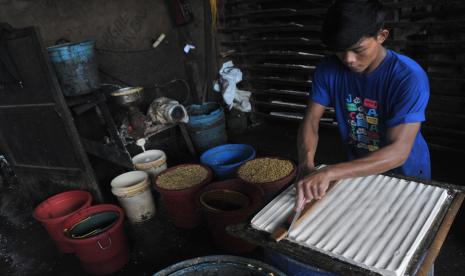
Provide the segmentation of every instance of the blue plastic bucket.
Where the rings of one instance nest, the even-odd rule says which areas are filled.
[[[84,42],[61,44],[47,48],[49,56],[55,70],[57,78],[60,84],[62,91],[65,96],[76,96],[89,93],[99,88],[100,84],[98,74],[98,68],[94,48],[94,41],[82,41]]]
[[[328,272],[316,267],[308,265],[286,256],[268,248],[264,248],[264,261],[272,266],[276,267],[282,271],[287,275],[292,276],[336,276],[335,273]]]
[[[228,255],[212,255],[214,256],[199,257],[180,262],[164,269],[154,274],[153,276],[175,276],[213,275],[250,275],[267,276],[272,275],[281,276],[285,276],[285,274],[270,265],[254,259]]]
[[[245,162],[251,160],[255,158],[256,152],[252,146],[244,144],[227,144],[219,146],[210,149],[203,153],[200,158],[201,163],[210,167],[213,171],[217,180],[222,180],[235,177],[236,172],[239,166]]]
[[[189,120],[187,127],[193,143],[197,151],[201,153],[213,147],[227,143],[227,136],[225,126],[225,118],[224,111],[218,103],[211,102],[200,105],[191,105],[186,108],[189,116]]]

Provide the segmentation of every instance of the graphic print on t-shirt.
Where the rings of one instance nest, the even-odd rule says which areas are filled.
[[[354,97],[349,93],[346,99],[346,108],[348,113],[349,137],[349,145],[355,146],[356,148],[365,149],[371,152],[379,149],[379,145],[380,139],[378,129],[378,102],[367,98],[362,99],[359,97]]]

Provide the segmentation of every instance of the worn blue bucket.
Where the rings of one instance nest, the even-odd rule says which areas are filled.
[[[186,276],[209,275],[234,275],[267,276],[272,275],[281,276],[285,276],[285,274],[270,265],[254,259],[228,255],[214,255],[212,256],[200,257],[180,262],[164,269],[154,274],[153,276]]]
[[[255,149],[251,146],[246,144],[227,144],[218,146],[208,150],[203,153],[200,158],[201,163],[210,167],[213,171],[216,179],[221,180],[235,177],[236,172],[239,166],[245,162],[251,160],[255,158],[256,153]]]
[[[84,41],[77,43],[67,43],[54,46],[47,48],[49,56],[54,68],[63,93],[66,96],[76,96],[89,93],[96,90],[100,87],[97,64],[94,48],[94,41]]]
[[[211,102],[200,105],[191,105],[186,108],[189,116],[189,121],[187,125],[188,130],[196,150],[200,153],[213,147],[227,143],[227,136],[225,126],[225,118],[224,111],[218,103]]]

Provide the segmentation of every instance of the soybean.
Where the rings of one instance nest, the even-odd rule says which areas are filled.
[[[275,158],[259,158],[247,162],[239,168],[238,173],[239,177],[244,180],[251,183],[263,183],[270,182],[278,180],[287,176],[291,173],[294,168],[293,164],[288,160],[279,159]]]
[[[206,179],[208,175],[208,171],[200,165],[191,165],[187,166],[182,166],[175,169],[162,174],[157,178],[156,185],[162,188],[170,190],[178,190],[188,188],[196,185],[200,183]]]

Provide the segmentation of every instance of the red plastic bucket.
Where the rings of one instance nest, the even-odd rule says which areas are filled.
[[[81,210],[67,219],[63,222],[62,235],[73,247],[75,254],[80,260],[82,266],[86,272],[96,275],[110,274],[119,270],[128,263],[129,257],[127,239],[123,228],[124,214],[123,210],[116,205],[106,204],[100,204]],[[66,233],[76,225],[94,215],[105,212],[113,212],[117,214],[117,218],[113,224],[100,233],[92,236],[81,238],[71,238]]]
[[[69,191],[58,194],[48,198],[37,206],[34,211],[33,216],[36,220],[40,221],[47,230],[52,239],[54,240],[59,250],[64,253],[72,253],[73,249],[69,243],[63,238],[62,230],[63,222],[70,216],[82,209],[90,206],[93,198],[89,192],[76,190],[74,191]]]
[[[248,219],[262,206],[264,195],[263,190],[258,186],[246,183],[239,179],[230,179],[224,181],[212,183],[202,189],[198,194],[197,201],[201,208],[207,222],[208,229],[212,234],[215,243],[219,248],[232,253],[242,253],[252,251],[256,246],[234,237],[227,233],[226,228],[228,225],[240,223]]]
[[[199,207],[196,203],[196,194],[202,187],[210,182],[212,178],[212,171],[206,166],[199,164],[184,164],[169,168],[158,175],[155,180],[154,187],[161,195],[168,214],[174,225],[181,228],[193,228],[197,226],[201,223],[201,212]],[[207,170],[208,174],[205,180],[194,186],[188,188],[177,190],[170,190],[162,188],[157,185],[157,181],[159,177],[176,169],[183,166],[191,166],[193,165],[200,166]]]

